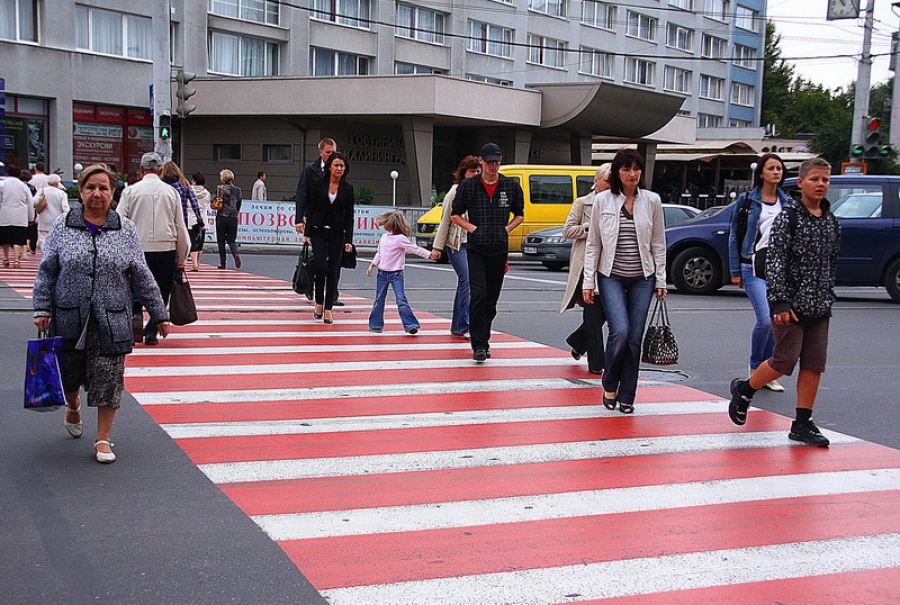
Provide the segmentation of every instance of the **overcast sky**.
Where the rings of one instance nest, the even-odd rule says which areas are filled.
[[[782,37],[782,56],[794,64],[798,75],[831,89],[846,87],[857,78],[857,62],[862,50],[863,30],[864,19],[827,21],[827,0],[768,0],[768,11],[767,18],[775,23],[778,32]],[[894,0],[875,0],[875,22],[872,40],[872,53],[875,57],[872,72],[872,86],[892,77],[888,67],[891,32],[900,28],[900,18],[892,12],[891,5]],[[860,0],[864,8],[868,0]]]

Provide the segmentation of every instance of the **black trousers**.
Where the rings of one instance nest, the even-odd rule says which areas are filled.
[[[595,296],[593,304],[584,304],[582,315],[582,322],[566,339],[567,344],[582,355],[587,354],[588,370],[599,372],[605,368],[605,351],[602,326],[607,321],[600,296]]]
[[[471,344],[473,351],[483,350],[488,351],[492,323],[497,313],[497,303],[499,299],[503,284],[508,258],[508,253],[495,254],[483,254],[469,247],[467,251],[470,287],[470,330]]]
[[[149,269],[160,290],[164,303],[167,307],[177,266],[176,250],[160,252],[145,252],[145,258]],[[145,334],[157,335],[156,325],[150,319],[143,330]],[[137,317],[141,317],[143,306],[138,299],[133,302],[133,314]]]
[[[337,287],[341,270],[341,261],[344,244],[343,231],[328,229],[315,229],[310,235],[314,256],[314,273],[315,301],[317,305],[324,305],[324,309],[332,309],[337,293]]]
[[[234,258],[238,256],[238,249],[235,242],[237,235],[239,220],[237,216],[217,216],[215,221],[217,242],[219,257],[219,266],[226,267],[226,255],[225,248],[226,242]]]

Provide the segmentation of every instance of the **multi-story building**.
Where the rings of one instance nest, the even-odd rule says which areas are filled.
[[[6,99],[2,138],[5,160],[24,164],[43,159],[54,169],[70,175],[73,164],[104,160],[126,171],[153,142],[154,129],[150,111],[154,60],[171,62],[171,75],[179,69],[200,74],[194,82],[196,111],[175,123],[175,156],[187,172],[215,173],[228,166],[248,187],[259,170],[267,171],[270,199],[291,198],[300,168],[314,157],[317,140],[331,135],[350,156],[354,182],[374,187],[379,196],[391,191],[390,171],[398,170],[398,202],[427,203],[431,189],[446,190],[454,164],[489,140],[502,144],[508,162],[589,163],[592,140],[640,142],[652,160],[656,142],[692,143],[696,129],[759,125],[765,0],[634,0],[627,4],[589,0],[492,0],[408,2],[381,0],[169,0],[168,24],[152,23],[158,6],[117,0],[0,0],[0,78],[5,79]]]

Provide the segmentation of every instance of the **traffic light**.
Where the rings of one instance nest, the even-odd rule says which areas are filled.
[[[891,156],[892,151],[892,147],[881,143],[881,119],[874,117],[866,117],[864,134],[865,138],[865,142],[863,146],[863,156],[867,159],[885,159]],[[857,158],[856,151],[857,147],[854,147],[853,154]]]
[[[171,134],[172,130],[171,126],[172,124],[172,120],[170,115],[159,115],[159,139],[167,139],[171,138]]]
[[[188,83],[196,78],[196,74],[182,70],[178,70],[176,77],[177,84],[176,99],[176,104],[177,113],[180,118],[184,118],[197,109],[196,105],[187,102],[187,100],[196,94],[197,90],[186,86]]]

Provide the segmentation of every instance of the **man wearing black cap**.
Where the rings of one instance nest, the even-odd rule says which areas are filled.
[[[483,170],[481,174],[460,182],[452,207],[451,220],[469,234],[467,243],[471,301],[470,310],[470,334],[474,361],[482,363],[490,356],[489,343],[492,322],[496,315],[496,309],[502,287],[508,260],[509,243],[508,234],[524,220],[524,194],[517,180],[501,175],[498,169],[503,156],[500,146],[490,142],[481,149],[480,156]]]

